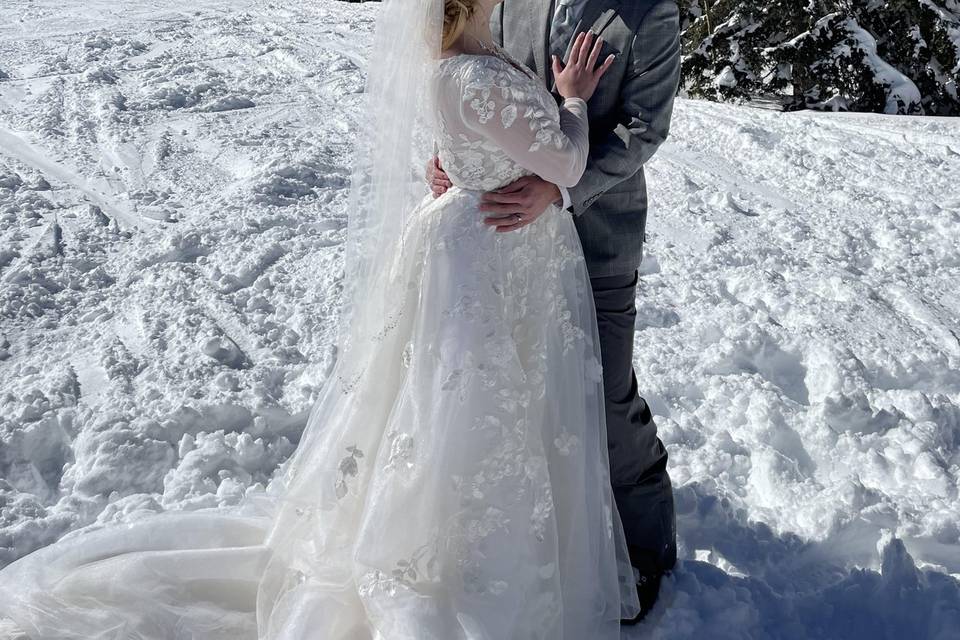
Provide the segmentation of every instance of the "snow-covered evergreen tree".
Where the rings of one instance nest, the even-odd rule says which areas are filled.
[[[960,3],[956,0],[899,0],[891,2],[868,4],[869,9],[857,17],[861,25],[876,38],[878,54],[915,84],[921,96],[921,105],[925,113],[935,115],[960,115],[960,101],[958,97],[958,84],[960,80]]]
[[[741,0],[681,0],[684,21],[684,86],[691,95],[720,100],[745,100],[774,97],[787,106],[910,114],[960,115],[958,87],[960,80],[960,0]]]

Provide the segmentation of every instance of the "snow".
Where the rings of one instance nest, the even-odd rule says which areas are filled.
[[[133,519],[155,511],[235,505],[245,493],[261,491],[295,446],[309,409],[334,360],[351,143],[362,99],[364,53],[377,7],[322,0],[283,5],[264,0],[124,3],[7,0],[0,30],[0,536],[0,565],[83,527]],[[947,119],[775,112],[681,100],[671,139],[650,165],[650,235],[638,304],[636,372],[672,457],[682,562],[665,582],[659,608],[626,638],[795,639],[960,638],[960,190],[960,124]]]
[[[731,88],[737,86],[737,79],[733,67],[728,65],[723,70],[716,78],[713,83],[719,87]]]

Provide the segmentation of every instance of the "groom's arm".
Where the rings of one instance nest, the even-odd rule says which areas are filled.
[[[642,21],[635,35],[630,53],[629,67],[620,92],[620,123],[603,139],[593,141],[586,171],[580,182],[568,191],[575,216],[582,214],[606,191],[636,174],[653,155],[668,136],[674,101],[680,77],[680,36],[678,7],[673,0],[663,0],[652,7]]]

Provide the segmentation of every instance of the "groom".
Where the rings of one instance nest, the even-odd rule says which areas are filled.
[[[601,345],[611,477],[633,564],[639,572],[638,587],[642,611],[633,624],[644,617],[656,600],[662,575],[674,566],[676,559],[675,517],[671,484],[666,468],[667,453],[659,437],[649,407],[640,396],[632,362],[636,310],[635,300],[647,212],[644,166],[667,137],[680,73],[679,15],[675,0],[505,0],[494,12],[491,26],[495,38],[509,53],[535,71],[549,87],[554,87],[553,57],[564,61],[577,32],[591,30],[605,40],[601,61],[611,53],[618,56],[589,102],[591,149],[585,174],[574,188],[565,190],[534,176],[522,178],[498,192],[486,194],[483,209],[491,214],[486,223],[509,231],[534,222],[552,202],[572,211],[587,261],[596,306]],[[441,195],[451,184],[437,164],[433,176],[434,194]]]

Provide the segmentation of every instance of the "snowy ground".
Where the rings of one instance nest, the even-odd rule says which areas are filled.
[[[308,409],[333,360],[350,148],[374,8],[322,0],[283,4],[261,0],[166,2],[3,0],[0,43],[0,566],[81,526],[131,517],[135,512],[235,504],[244,491],[265,483],[294,447]],[[771,112],[681,101],[672,139],[650,166],[652,212],[637,334],[637,371],[671,453],[683,560],[664,587],[661,608],[628,638],[960,639],[960,163],[960,121]]]

